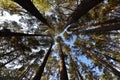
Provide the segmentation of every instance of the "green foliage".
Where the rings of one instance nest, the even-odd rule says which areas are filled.
[[[12,15],[13,13],[17,13],[21,10],[19,8],[13,1],[9,0],[0,0],[0,9],[1,9],[9,11]]]
[[[40,11],[40,12],[44,13],[50,11],[51,7],[48,2],[47,0],[33,0],[33,2],[35,5]]]

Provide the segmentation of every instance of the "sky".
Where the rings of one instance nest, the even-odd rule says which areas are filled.
[[[19,19],[22,17],[16,14],[12,15],[11,16],[8,12],[4,11],[3,10],[4,15],[0,15],[0,23],[1,23],[5,21],[17,21],[15,22],[19,23]]]

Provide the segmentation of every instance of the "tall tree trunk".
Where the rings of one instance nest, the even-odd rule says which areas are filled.
[[[76,22],[84,15],[90,10],[97,5],[103,1],[105,0],[84,0],[82,1],[81,2],[75,10],[71,15],[69,18],[67,23],[64,28],[68,26],[70,24]]]
[[[51,74],[47,73],[46,78],[46,80],[49,80],[49,75]]]
[[[61,44],[60,45],[59,55],[60,57],[60,80],[68,80],[67,70],[66,67],[65,63],[64,56],[62,49]]]
[[[120,30],[120,26],[118,24],[116,25],[103,26],[98,28],[87,30],[84,31],[84,30],[78,33],[91,34],[96,34],[94,33],[99,34],[101,34],[106,33],[113,30]]]
[[[51,28],[50,24],[48,23],[47,19],[45,19],[41,13],[40,13],[31,0],[15,0],[13,1],[17,3],[29,12],[34,16],[37,18],[49,27]]]
[[[13,32],[9,29],[2,29],[4,30],[0,30],[0,37],[4,37],[13,36],[38,36],[47,37],[45,36],[50,37],[50,35],[38,34],[27,34],[23,33]]]
[[[49,55],[50,55],[53,43],[52,43],[46,55],[45,56],[45,57],[42,64],[41,65],[38,70],[34,78],[32,79],[35,80],[40,80],[42,76],[42,74],[44,70],[44,68],[48,59]]]
[[[92,27],[91,26],[99,26],[102,25],[103,26],[103,25],[109,25],[109,26],[107,26],[107,30],[109,30],[110,31],[110,29],[108,29],[108,28],[112,28],[110,27],[111,24],[116,24],[120,22],[120,20],[115,18],[115,19],[110,19],[102,22],[104,22],[92,23],[92,24],[85,24],[85,25],[79,26],[71,29],[72,31],[79,31],[80,29]],[[94,29],[92,29],[87,31],[86,29],[85,31],[81,31],[80,33],[87,33],[88,31],[90,34],[91,30],[94,30],[93,32],[95,31],[95,32],[99,32],[94,30]],[[105,26],[101,28],[100,26],[99,29],[100,30],[100,28],[102,29],[101,31],[103,32],[106,31],[106,30],[104,30]],[[117,27],[113,27],[113,29],[117,29]],[[98,28],[94,28],[98,30]],[[103,29],[102,28],[103,28]],[[103,31],[102,31],[103,30]]]

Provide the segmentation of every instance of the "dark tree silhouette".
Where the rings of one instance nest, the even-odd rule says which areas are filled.
[[[60,80],[68,80],[67,67],[66,69],[65,60],[65,56],[62,49],[61,43],[59,43],[60,47],[59,53],[60,59]]]
[[[47,20],[46,20],[43,16],[37,9],[34,5],[31,0],[13,0],[17,3],[29,12],[41,21],[48,26],[51,27]]]
[[[49,56],[51,52],[52,46],[54,44],[51,44],[51,45],[43,61],[43,62],[39,68],[34,78],[32,79],[35,80],[40,80],[42,76],[42,74],[44,70],[46,64]]]
[[[101,2],[105,0],[85,0],[81,1],[81,2],[75,10],[68,19],[69,19],[66,26],[72,23],[76,22],[84,15],[90,10]]]
[[[38,34],[28,34],[22,33],[12,32],[8,29],[2,29],[4,30],[0,30],[0,37],[4,37],[13,36],[48,36],[50,35]]]

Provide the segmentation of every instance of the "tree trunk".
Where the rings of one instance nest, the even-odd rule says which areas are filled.
[[[60,44],[59,57],[60,55],[60,80],[68,80],[67,70],[66,67],[64,57],[64,55]]]
[[[51,28],[49,23],[48,22],[38,10],[35,6],[31,0],[15,0],[13,1],[17,3],[29,12],[34,16],[37,18],[49,27]]]
[[[101,2],[105,0],[85,0],[81,1],[81,2],[75,10],[71,15],[69,18],[69,19],[65,27],[72,23],[76,22],[84,15],[91,9],[97,5]]]
[[[8,29],[3,30],[5,29],[1,30],[0,31],[0,37],[4,37],[17,36],[43,36],[44,37],[45,36],[50,37],[50,35],[38,34],[28,34],[15,32],[12,32]]]
[[[116,25],[103,26],[98,28],[88,30],[82,31],[79,33],[90,34],[96,34],[94,33],[99,34],[106,33],[113,30],[120,30],[120,26],[118,24]]]
[[[53,45],[52,43],[46,55],[45,56],[45,57],[42,64],[41,65],[38,70],[34,78],[32,79],[35,80],[40,80],[42,76],[43,70],[44,72],[44,68],[46,64],[46,63],[51,52],[52,46]]]

